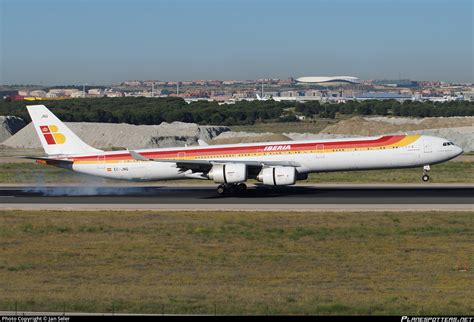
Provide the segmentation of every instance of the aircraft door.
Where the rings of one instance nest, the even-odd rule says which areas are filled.
[[[320,144],[316,145],[316,154],[315,152],[316,158],[323,158],[325,157],[324,148],[324,144]]]
[[[432,145],[430,141],[426,140],[424,140],[424,153],[431,153],[432,151]]]
[[[105,156],[97,156],[97,169],[104,169],[105,167]]]
[[[325,145],[323,144],[316,144],[313,149],[315,149],[313,151],[306,155],[307,161],[313,171],[320,171],[326,169],[327,169],[328,163],[328,157],[324,151]]]

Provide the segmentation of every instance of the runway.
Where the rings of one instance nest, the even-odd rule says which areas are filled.
[[[474,210],[474,185],[438,185],[434,186],[424,185],[409,186],[399,185],[369,186],[371,185],[355,186],[334,185],[322,186],[300,186],[273,188],[263,186],[251,187],[243,194],[222,196],[218,195],[213,186],[175,186],[171,187],[159,186],[102,186],[98,187],[84,186],[36,187],[0,187],[0,209],[52,209],[85,210],[117,209],[130,210],[146,209],[155,210],[161,209],[172,210],[291,210],[375,210]]]

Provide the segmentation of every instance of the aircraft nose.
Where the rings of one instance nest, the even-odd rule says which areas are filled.
[[[458,146],[455,146],[454,153],[455,151],[455,156],[459,156],[460,155],[464,152],[462,148]]]

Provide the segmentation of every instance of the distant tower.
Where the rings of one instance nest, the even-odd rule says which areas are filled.
[[[177,83],[177,96],[179,96],[179,80]]]

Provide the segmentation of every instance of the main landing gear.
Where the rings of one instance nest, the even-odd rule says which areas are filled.
[[[228,194],[226,193],[232,194],[245,192],[247,188],[247,185],[244,183],[235,183],[231,184],[220,184],[217,188],[217,193],[221,195]]]
[[[423,168],[423,172],[422,179],[424,182],[428,182],[430,179],[429,175],[428,174],[429,169],[430,171],[430,167],[429,165],[425,165]]]

